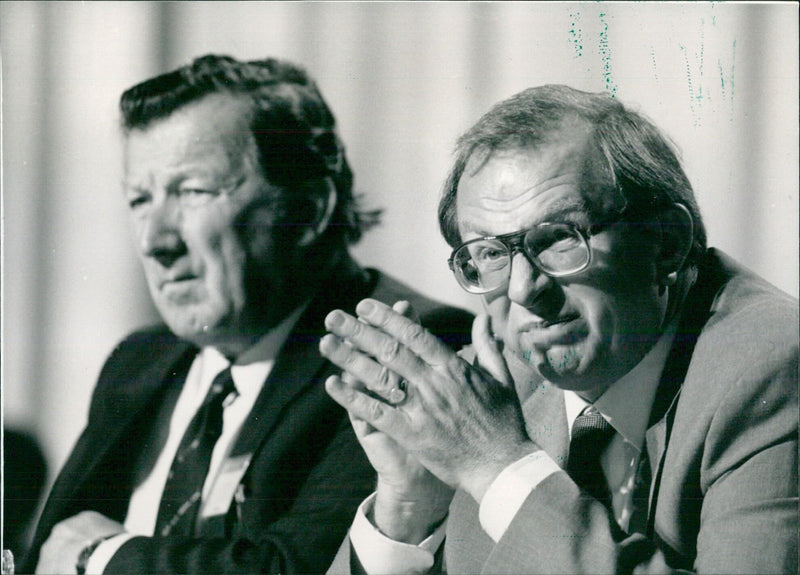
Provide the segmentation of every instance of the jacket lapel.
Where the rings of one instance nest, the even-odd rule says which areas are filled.
[[[306,337],[296,337],[300,334],[293,333],[282,349],[275,364],[266,381],[251,411],[241,429],[241,433],[231,453],[232,457],[254,453],[278,422],[285,407],[308,386],[315,382],[314,376],[319,372],[325,361],[317,351],[320,335]]]
[[[698,338],[713,312],[712,306],[715,297],[722,285],[727,280],[725,273],[714,264],[713,253],[709,253],[699,267],[697,280],[689,292],[681,312],[681,319],[658,388],[651,413],[645,440],[649,469],[652,473],[647,509],[646,536],[652,536],[659,490],[670,436],[681,389],[684,383]]]
[[[525,401],[522,406],[527,431],[530,438],[538,445],[561,467],[565,468],[569,442],[569,435],[563,391],[548,382],[541,382]]]

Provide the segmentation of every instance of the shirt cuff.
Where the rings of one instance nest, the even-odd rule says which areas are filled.
[[[479,520],[484,531],[497,543],[505,533],[517,513],[532,490],[547,477],[561,469],[543,450],[539,450],[523,457],[505,468],[490,485],[480,503],[479,512]]]
[[[86,567],[85,575],[101,575],[113,556],[122,545],[137,535],[130,533],[121,533],[102,542],[95,550],[90,557]]]
[[[367,574],[392,573],[417,573],[426,571],[432,567],[434,562],[434,555],[445,538],[446,520],[440,524],[432,534],[418,545],[407,544],[390,539],[380,532],[367,518],[373,507],[376,495],[374,492],[359,507],[350,530],[350,540],[354,551]]]

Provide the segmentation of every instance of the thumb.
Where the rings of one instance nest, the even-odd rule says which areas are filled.
[[[501,345],[493,336],[490,325],[491,321],[490,317],[486,314],[481,314],[475,317],[472,328],[472,343],[477,355],[478,362],[481,367],[485,369],[497,380],[507,387],[513,387],[513,380],[510,373],[502,353]]]
[[[404,300],[400,300],[393,304],[392,309],[396,312],[413,321],[416,323],[421,323],[420,317],[418,313],[411,305],[408,301]]]

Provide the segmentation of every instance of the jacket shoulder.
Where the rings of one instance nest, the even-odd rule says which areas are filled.
[[[139,329],[129,334],[115,346],[105,364],[103,370],[115,367],[118,363],[134,367],[139,364],[146,365],[150,364],[156,356],[177,345],[184,343],[178,337],[173,334],[165,324],[157,324]]]
[[[706,320],[698,336],[681,391],[675,428],[695,429],[698,437],[705,437],[707,458],[713,458],[717,452],[713,445],[729,448],[739,434],[752,438],[760,437],[763,441],[797,433],[798,367],[800,356],[800,342],[797,301],[724,255],[712,252],[713,264],[709,271],[721,282],[712,285],[715,290]],[[764,427],[759,433],[753,430],[758,426]],[[750,442],[739,442],[749,446]]]
[[[792,363],[796,364],[800,339],[800,319],[798,301],[717,250],[711,250],[711,273],[717,277],[719,282],[710,307],[707,320],[700,333],[694,356],[707,360],[724,373],[744,375],[749,373],[771,371],[779,364]]]
[[[116,345],[106,360],[101,370],[94,395],[103,394],[112,386],[115,393],[122,391],[126,382],[130,381],[137,375],[151,368],[158,359],[176,354],[183,350],[189,350],[192,345],[174,335],[165,324],[158,324],[136,330],[128,335]]]

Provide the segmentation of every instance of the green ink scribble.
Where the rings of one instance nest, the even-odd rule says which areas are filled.
[[[523,350],[521,354],[522,359],[526,361],[526,362],[530,362],[531,358],[531,350]]]
[[[600,21],[603,27],[599,34],[599,50],[603,66],[603,73],[605,86],[605,90],[609,93],[612,98],[615,96],[618,88],[612,78],[611,67],[611,53],[608,38],[608,24],[606,20],[606,14],[602,11],[599,15]]]
[[[654,79],[657,81],[659,79],[656,61],[655,51],[654,46],[651,45],[650,50],[650,55],[651,61],[653,68]]]
[[[705,19],[701,19],[700,40],[700,46],[699,69],[699,74],[702,79],[704,70],[704,39],[705,23]],[[702,92],[702,85],[701,90]]]
[[[576,57],[581,57],[583,54],[583,39],[582,30],[579,25],[581,14],[580,12],[570,12],[570,28],[569,33],[570,41],[575,52]]]
[[[694,97],[698,101],[699,105],[702,105],[703,95],[703,80],[702,47],[701,48],[699,70],[699,81],[697,85],[697,89],[696,93]]]
[[[689,105],[693,120],[693,124],[696,128],[699,124],[699,120],[696,112],[695,105],[696,99],[692,79],[691,69],[686,47],[682,45],[678,46],[684,57],[687,79],[687,86],[689,94]]]
[[[568,350],[563,353],[562,359],[556,364],[557,371],[563,370],[570,367],[574,363],[573,360],[579,356],[575,350]]]
[[[730,123],[733,123],[734,117],[733,109],[734,107],[734,89],[736,53],[736,41],[734,38],[732,45],[732,58],[729,77],[728,75],[730,112],[729,119]],[[720,62],[720,77],[724,87],[725,76],[722,71],[722,66]],[[725,98],[725,94],[723,90],[723,98]]]

